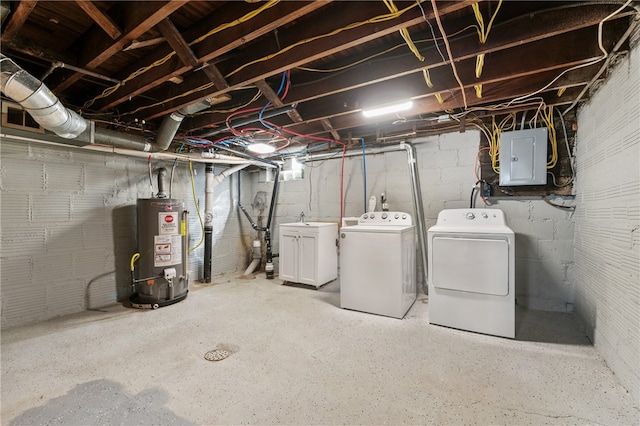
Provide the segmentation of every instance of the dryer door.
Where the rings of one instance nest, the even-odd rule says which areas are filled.
[[[506,296],[509,292],[509,244],[507,239],[499,236],[439,235],[432,238],[432,278],[434,287],[443,289],[501,296]]]

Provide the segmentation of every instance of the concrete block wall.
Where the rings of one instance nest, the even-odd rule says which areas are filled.
[[[136,199],[151,197],[146,159],[58,146],[3,139],[0,143],[0,191],[1,237],[0,241],[1,319],[3,328],[108,305],[127,298],[131,292],[129,261],[136,248]],[[213,275],[243,270],[249,262],[250,243],[243,243],[246,231],[241,228],[231,193],[231,179],[226,179],[215,191]],[[172,196],[184,200],[190,213],[190,247],[196,246],[201,234],[186,163],[177,163]],[[193,281],[202,277],[203,246],[190,253],[190,273]],[[204,164],[194,164],[199,205],[204,206]],[[172,163],[153,162],[153,167],[171,168]],[[224,169],[216,166],[216,174]]]
[[[576,311],[586,326],[587,332],[597,349],[625,387],[634,397],[636,401],[640,401],[640,45],[636,37],[629,55],[612,70],[607,80],[578,114],[577,153],[577,199],[575,241],[575,295]]]
[[[499,208],[505,211],[509,225],[516,234],[516,287],[518,303],[536,309],[567,311],[573,310],[573,218],[571,214],[550,206],[540,199],[493,199],[493,205],[487,208]],[[463,133],[452,133],[413,140],[416,150],[427,229],[436,223],[438,214],[442,209],[468,208],[471,190],[475,182],[474,165],[480,137],[476,130]],[[366,197],[364,191],[364,165],[361,155],[345,158],[344,173],[344,216],[360,216],[365,210],[365,201],[373,194],[379,199],[382,192],[386,194],[391,210],[409,212],[415,216],[410,183],[406,151],[400,148],[398,151],[369,155],[365,157],[367,189]],[[300,212],[304,211],[308,220],[340,222],[340,183],[341,159],[337,158],[306,163],[304,180],[282,182],[273,230],[276,237],[279,224],[298,220]],[[264,190],[266,184],[262,175],[255,177],[255,190]],[[421,281],[422,268],[418,265],[418,276]],[[482,201],[478,198],[476,206],[481,207]],[[277,237],[273,247],[277,253]]]

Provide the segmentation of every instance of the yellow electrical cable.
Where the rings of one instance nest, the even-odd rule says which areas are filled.
[[[399,44],[390,48],[364,58],[347,65],[331,69],[321,69],[305,67],[295,67],[298,69],[309,72],[328,73],[336,72],[344,70],[355,66],[365,62],[374,58],[385,54],[404,46],[404,44]],[[436,39],[421,39],[414,42],[416,44],[427,43],[431,43],[437,40],[441,40],[441,37],[437,37]],[[469,25],[463,29],[452,34],[450,37],[453,37],[457,35],[462,33],[470,28],[479,28],[475,25]]]
[[[439,93],[435,93],[434,95],[436,98],[438,102],[438,103],[442,105],[444,102],[444,101],[441,94]]]
[[[189,161],[189,166],[191,182],[192,192],[193,197],[196,210],[201,226],[201,238],[197,245],[193,247],[188,249],[189,252],[196,250],[200,246],[201,246],[204,240],[204,224],[200,210],[199,205],[197,198],[195,186],[194,174],[193,170],[192,161]]]
[[[399,32],[407,45],[409,49],[416,57],[420,61],[424,61],[425,58],[420,53],[418,49],[411,38],[407,28],[402,28]],[[390,11],[394,13],[399,11],[397,7],[392,0],[383,0],[384,3]]]
[[[83,106],[83,108],[88,108],[97,100],[109,96],[117,90],[124,84],[150,70],[167,62],[172,57],[176,55],[176,51],[172,51],[164,57],[147,66],[141,68],[132,73],[120,83],[119,83],[104,90],[101,94],[86,102]],[[255,17],[265,10],[272,7],[277,4],[280,0],[270,0],[259,8],[235,20],[218,26],[202,36],[187,44],[188,46],[192,46],[204,40],[212,35],[245,22]]]
[[[365,62],[379,56],[383,55],[401,47],[405,44],[399,44],[392,47],[354,62],[343,66],[331,69],[320,69],[305,67],[296,67],[297,69],[310,72],[327,73],[331,73],[344,70],[355,66]]]
[[[516,117],[514,113],[509,113],[500,123],[496,123],[495,116],[492,115],[491,130],[487,129],[487,132],[490,137],[489,140],[489,153],[493,170],[496,174],[500,173],[499,161],[500,141],[500,135],[502,131],[515,129],[515,119]]]
[[[245,22],[253,18],[261,13],[266,10],[276,5],[280,0],[268,0],[264,5],[257,9],[253,11],[248,13],[241,17],[231,22],[222,24],[200,37],[189,43],[189,47],[204,40],[212,35],[217,33],[225,29],[233,27],[237,25]]]
[[[568,87],[563,87],[559,89],[557,93],[557,97],[561,97],[565,92],[567,88]]]
[[[558,158],[557,141],[557,137],[553,117],[553,106],[549,106],[548,109],[543,109],[540,114],[543,121],[547,127],[548,131],[549,142],[551,147],[551,158],[547,164],[547,169],[551,169],[557,165]]]
[[[423,71],[423,76],[427,85],[429,88],[433,88],[433,84],[430,78],[429,70],[426,68],[425,68],[421,71]]]
[[[140,258],[140,253],[135,253],[132,257],[130,261],[130,269],[133,273],[134,269],[134,265],[136,261]]]
[[[481,84],[476,84],[478,85],[474,85],[474,88],[476,93],[476,97],[478,98],[482,98],[482,89],[483,85]]]
[[[364,25],[378,23],[398,18],[408,11],[414,8],[421,2],[426,0],[419,0],[417,2],[404,9],[391,13],[377,16],[367,20],[350,24],[346,26],[321,35],[311,37],[301,40],[286,47],[276,52],[255,60],[249,62],[237,68],[226,75],[225,78],[232,76],[249,66],[269,60],[286,52],[294,48],[317,40],[335,35],[347,30],[357,28]]]
[[[493,23],[496,16],[502,4],[502,0],[500,0],[495,11],[490,20],[486,28],[485,28],[484,24],[484,20],[481,12],[480,11],[479,4],[475,3],[471,5],[478,24],[477,30],[479,38],[480,43],[483,44],[485,43],[487,39]],[[484,65],[485,53],[476,56],[476,68],[475,70],[476,78],[480,78]]]
[[[477,55],[476,58],[476,65],[475,72],[476,78],[480,78],[484,64],[485,54],[483,53],[484,54]]]
[[[355,62],[341,67],[326,70],[303,67],[295,67],[304,71],[329,73],[343,70],[358,65],[371,59],[389,52],[403,46],[402,43],[398,45]],[[336,30],[337,32],[330,33],[316,37],[315,39],[325,37],[344,30],[354,28],[369,23],[375,23],[397,17],[393,15],[381,15],[360,23],[356,25],[352,25]],[[177,98],[177,97],[165,99],[157,103],[139,108],[123,115],[130,115],[141,111],[161,104]],[[454,36],[462,33],[470,28],[479,28],[475,25],[470,25],[453,34]],[[299,42],[294,45],[288,47],[287,50],[313,40],[307,39]],[[186,94],[190,94],[212,86],[205,86],[194,89]],[[420,43],[433,42],[433,39],[423,39],[415,42]],[[398,12],[398,16],[404,13],[413,6],[411,6]],[[101,97],[108,96],[109,95],[99,96],[88,102],[92,103]],[[265,57],[253,62],[256,63],[270,58]],[[227,75],[227,77],[241,70],[238,69]],[[273,57],[284,52],[284,50],[273,54]],[[249,63],[241,68],[253,64]],[[164,58],[156,62],[159,62],[167,58]],[[443,38],[436,38],[437,41]],[[440,96],[439,102],[442,103]],[[228,112],[233,112],[233,109]],[[427,0],[420,0],[421,2]],[[224,113],[226,111],[219,111]]]
[[[205,90],[215,86],[215,83],[211,82],[198,87],[191,90],[175,96],[155,103],[140,107],[132,111],[121,114],[121,116],[133,115],[139,112],[162,104],[177,99],[190,95],[199,91]]]
[[[496,16],[502,4],[502,0],[499,0],[497,7],[489,22],[485,30],[483,17],[480,11],[479,7],[479,3],[475,3],[471,5],[472,8],[477,21],[479,25],[478,32],[480,43],[484,44],[487,39],[493,23]]]

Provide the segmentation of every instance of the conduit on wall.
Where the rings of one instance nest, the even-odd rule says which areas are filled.
[[[427,250],[425,232],[425,220],[423,210],[423,205],[419,177],[418,173],[415,147],[410,142],[402,142],[397,145],[372,148],[368,148],[364,150],[365,154],[376,154],[404,150],[407,152],[407,156],[414,209],[414,215],[416,219],[416,231],[421,254],[421,259],[423,275],[423,281],[422,285],[424,293],[428,294],[427,278],[428,274],[427,255]],[[319,154],[308,154],[300,160],[303,162],[310,162],[335,158],[335,153],[321,153]],[[363,150],[354,150],[344,153],[344,156],[359,156],[363,155]]]
[[[205,170],[205,215],[204,228],[205,238],[204,245],[204,267],[203,278],[206,283],[210,283],[212,274],[212,255],[213,233],[214,204],[213,199],[214,188],[219,185],[224,179],[232,174],[241,170],[250,164],[243,164],[228,168],[217,175],[214,174],[214,168],[213,164],[207,164]]]

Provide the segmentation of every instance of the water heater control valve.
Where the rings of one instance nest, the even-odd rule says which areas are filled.
[[[177,275],[177,273],[176,268],[167,268],[163,270],[164,274],[164,277],[170,284],[173,280]]]

